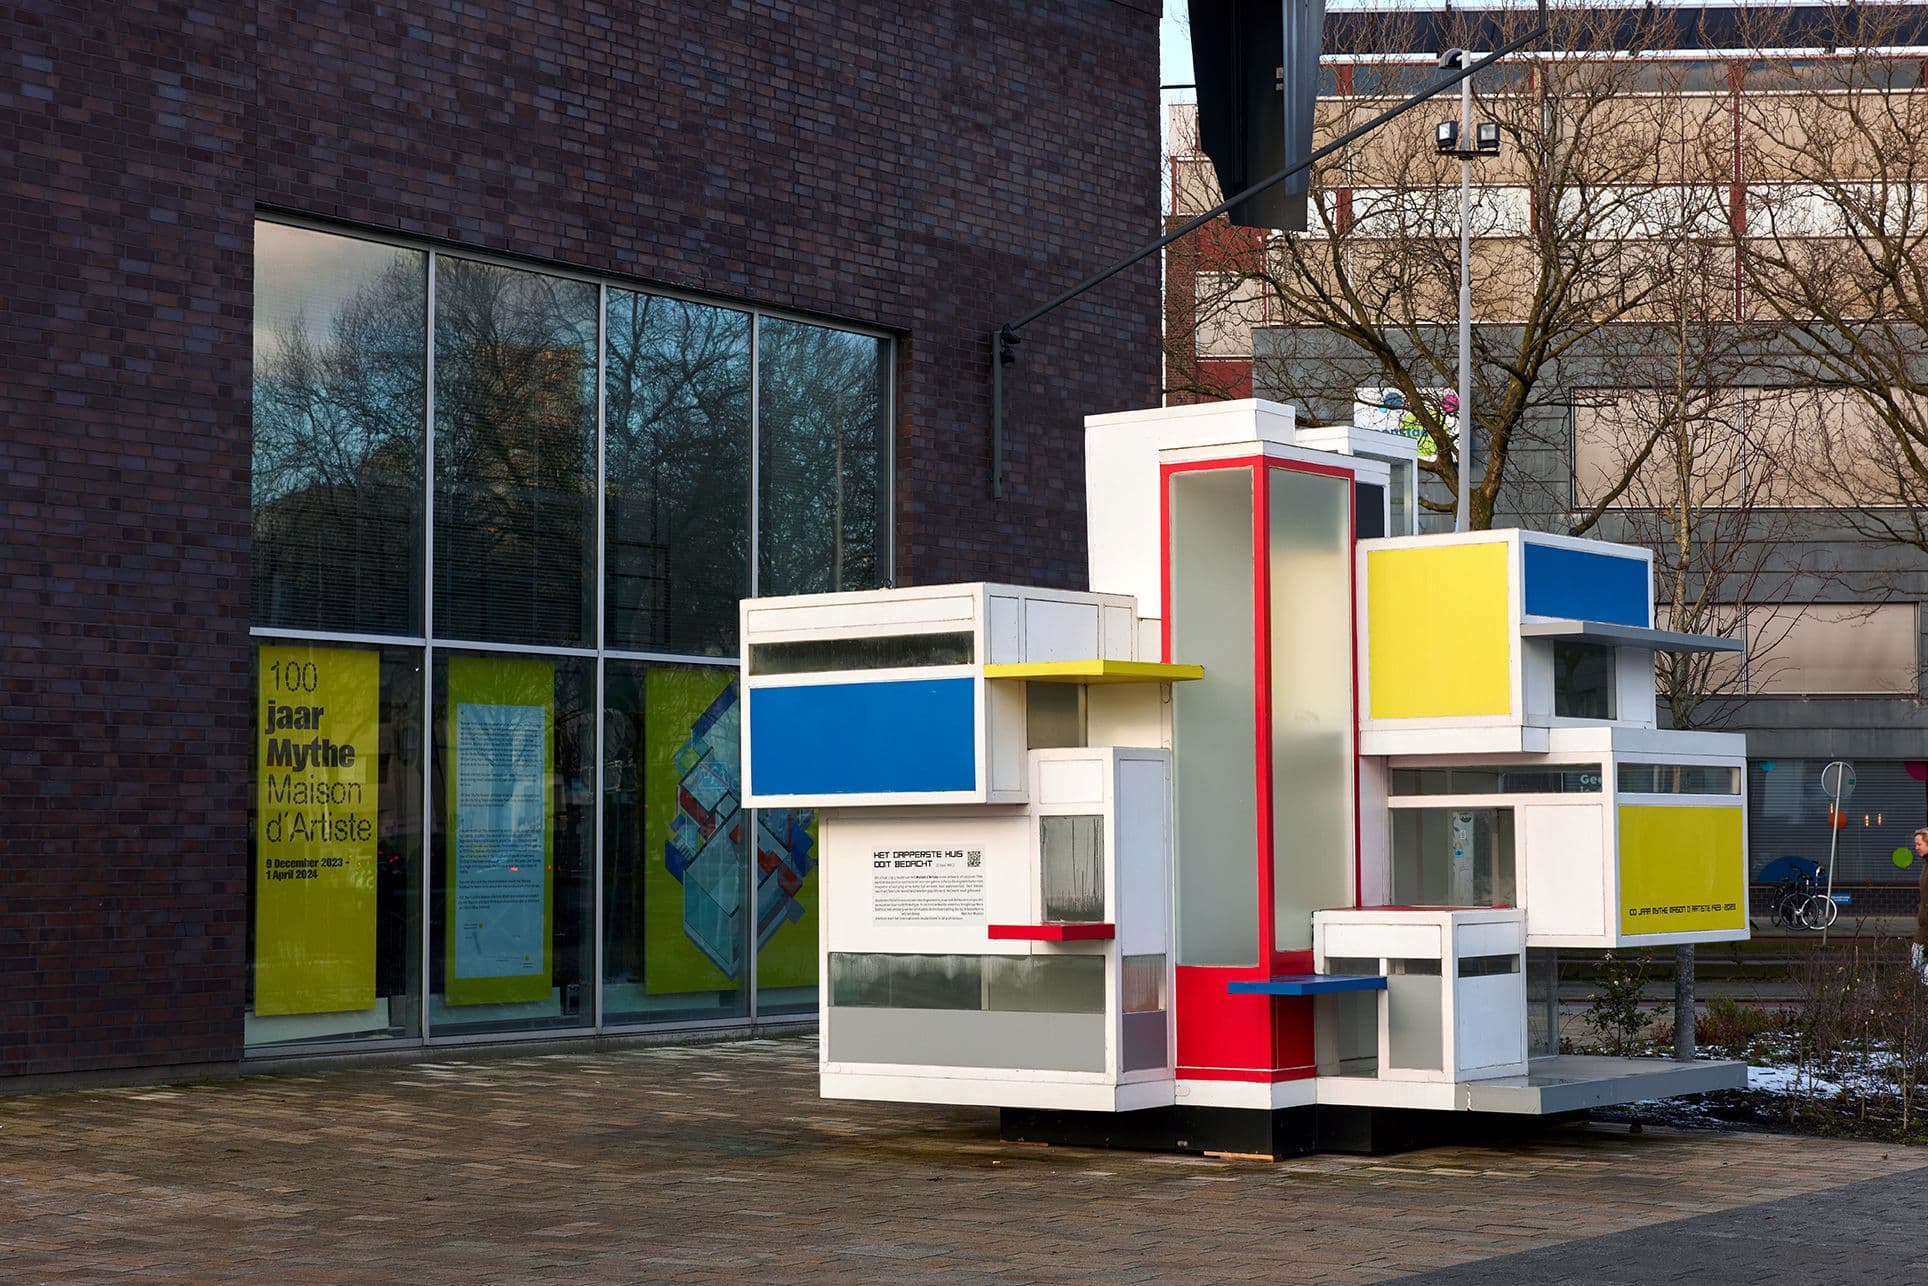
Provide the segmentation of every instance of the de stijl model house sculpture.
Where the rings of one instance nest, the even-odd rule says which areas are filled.
[[[744,602],[747,803],[766,809],[816,809],[822,890],[822,1091],[831,1097],[996,1106],[1011,1137],[1285,1155],[1321,1146],[1387,1146],[1422,1124],[1544,1114],[1741,1084],[1737,1064],[1559,1057],[1548,949],[1652,947],[1746,937],[1742,737],[1656,727],[1653,653],[1728,645],[1654,628],[1650,554],[1635,548],[1515,530],[1416,536],[1412,443],[1362,429],[1296,429],[1290,407],[1247,402],[1093,417],[1087,431],[1090,593],[973,583]]]

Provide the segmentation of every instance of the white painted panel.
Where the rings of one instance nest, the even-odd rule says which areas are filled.
[[[1106,606],[1103,610],[1103,648],[1101,654],[1104,659],[1131,660],[1137,659],[1135,619],[1130,608],[1119,606]]]
[[[1099,633],[1101,608],[1095,603],[1062,602],[1030,597],[1025,602],[1025,632],[1023,661],[1031,663],[1093,659],[1101,655]]]
[[[1514,973],[1460,979],[1455,1004],[1455,1062],[1458,1075],[1499,1067],[1517,1067],[1525,1062],[1524,974]]]
[[[1168,862],[1170,794],[1168,764],[1161,759],[1121,759],[1118,764],[1113,847],[1119,889],[1116,900],[1117,936],[1122,955],[1168,954]]]
[[[1171,1104],[1174,1085],[1169,1078],[1152,1079],[1139,1084],[1115,1086],[1103,1077],[1095,1080],[1088,1073],[1032,1073],[1028,1079],[997,1069],[952,1069],[904,1068],[881,1074],[857,1064],[839,1064],[821,1075],[820,1093],[823,1098],[856,1100],[1104,1112],[1121,1112]]]
[[[1039,762],[1039,803],[1047,805],[1088,804],[1096,808],[1103,804],[1106,760],[1096,757],[1087,759],[1044,759]]]
[[[1163,641],[1163,623],[1161,618],[1141,618],[1137,621],[1138,641],[1138,658],[1149,661],[1161,661],[1165,659],[1162,655]]]
[[[1325,957],[1406,958],[1442,958],[1441,928],[1435,924],[1326,924],[1323,931],[1324,953]]]
[[[1519,925],[1515,923],[1475,923],[1457,925],[1455,929],[1456,955],[1462,957],[1519,953],[1523,946]]]
[[[984,684],[988,730],[987,738],[988,778],[991,792],[1005,797],[1004,802],[1023,798],[1027,791],[1026,770],[1027,743],[1025,690],[1023,684],[992,682]]]
[[[1162,615],[1160,450],[1167,448],[1269,441],[1290,443],[1293,435],[1294,413],[1289,406],[1251,400],[1092,416],[1086,419],[1085,481],[1090,583],[1095,590],[1134,594],[1140,611],[1154,617]]]
[[[1183,1106],[1204,1107],[1254,1108],[1265,1110],[1308,1105],[1317,1101],[1316,1081],[1310,1077],[1273,1083],[1189,1079],[1176,1081],[1174,1101]]]
[[[986,662],[992,664],[1017,664],[1023,659],[1022,640],[1022,608],[1020,599],[1014,596],[992,595],[989,600],[988,640]]]
[[[961,593],[941,597],[877,598],[859,602],[837,602],[779,607],[750,606],[746,612],[746,626],[751,641],[794,631],[846,631],[868,626],[904,626],[957,622],[970,623],[975,615],[976,593]]]
[[[1644,648],[1616,648],[1616,710],[1618,723],[1653,728],[1657,723],[1657,708],[1655,694],[1655,671],[1648,652]]]
[[[1028,923],[1035,919],[1030,819],[1020,810],[996,813],[935,810],[886,814],[838,810],[828,841],[819,838],[828,886],[836,890],[822,905],[826,952],[892,952],[938,954],[1027,954],[1030,943],[989,941],[987,923]],[[983,917],[957,921],[912,923],[877,918],[875,852],[913,850],[962,850],[982,853]]]
[[[1516,831],[1519,847],[1519,868],[1523,873],[1521,895],[1529,943],[1538,935],[1588,936],[1603,935],[1607,929],[1607,891],[1604,877],[1603,808],[1596,806],[1521,806],[1516,808]]]

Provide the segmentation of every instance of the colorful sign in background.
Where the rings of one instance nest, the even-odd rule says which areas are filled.
[[[551,994],[553,966],[553,812],[550,795],[554,764],[555,669],[551,662],[451,656],[447,673],[449,725],[446,999],[452,1005],[545,1001]]]
[[[376,1001],[376,942],[379,685],[379,660],[375,651],[264,645],[259,650],[257,872],[254,1012],[262,1016],[367,1010]]]

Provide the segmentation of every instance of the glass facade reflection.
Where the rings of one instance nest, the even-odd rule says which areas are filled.
[[[879,587],[890,577],[891,342],[878,336],[329,231],[262,220],[257,228],[253,576],[258,740],[251,835],[247,1045],[257,1049],[711,1022],[814,1012],[817,1000],[816,823],[809,812],[740,809],[736,603],[745,595]]]
[[[278,224],[258,224],[253,396],[252,591],[254,625],[408,635],[421,633],[421,605],[427,254]]]

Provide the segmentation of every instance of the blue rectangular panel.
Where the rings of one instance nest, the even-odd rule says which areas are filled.
[[[1228,982],[1227,994],[1242,995],[1248,994],[1302,996],[1388,989],[1386,976],[1358,975],[1326,975],[1308,974]]]
[[[758,795],[814,795],[970,791],[976,788],[974,679],[968,678],[750,688],[749,692],[751,732],[750,791]]]
[[[1648,627],[1652,624],[1646,562],[1640,559],[1601,554],[1524,542],[1524,612],[1530,615]]]

